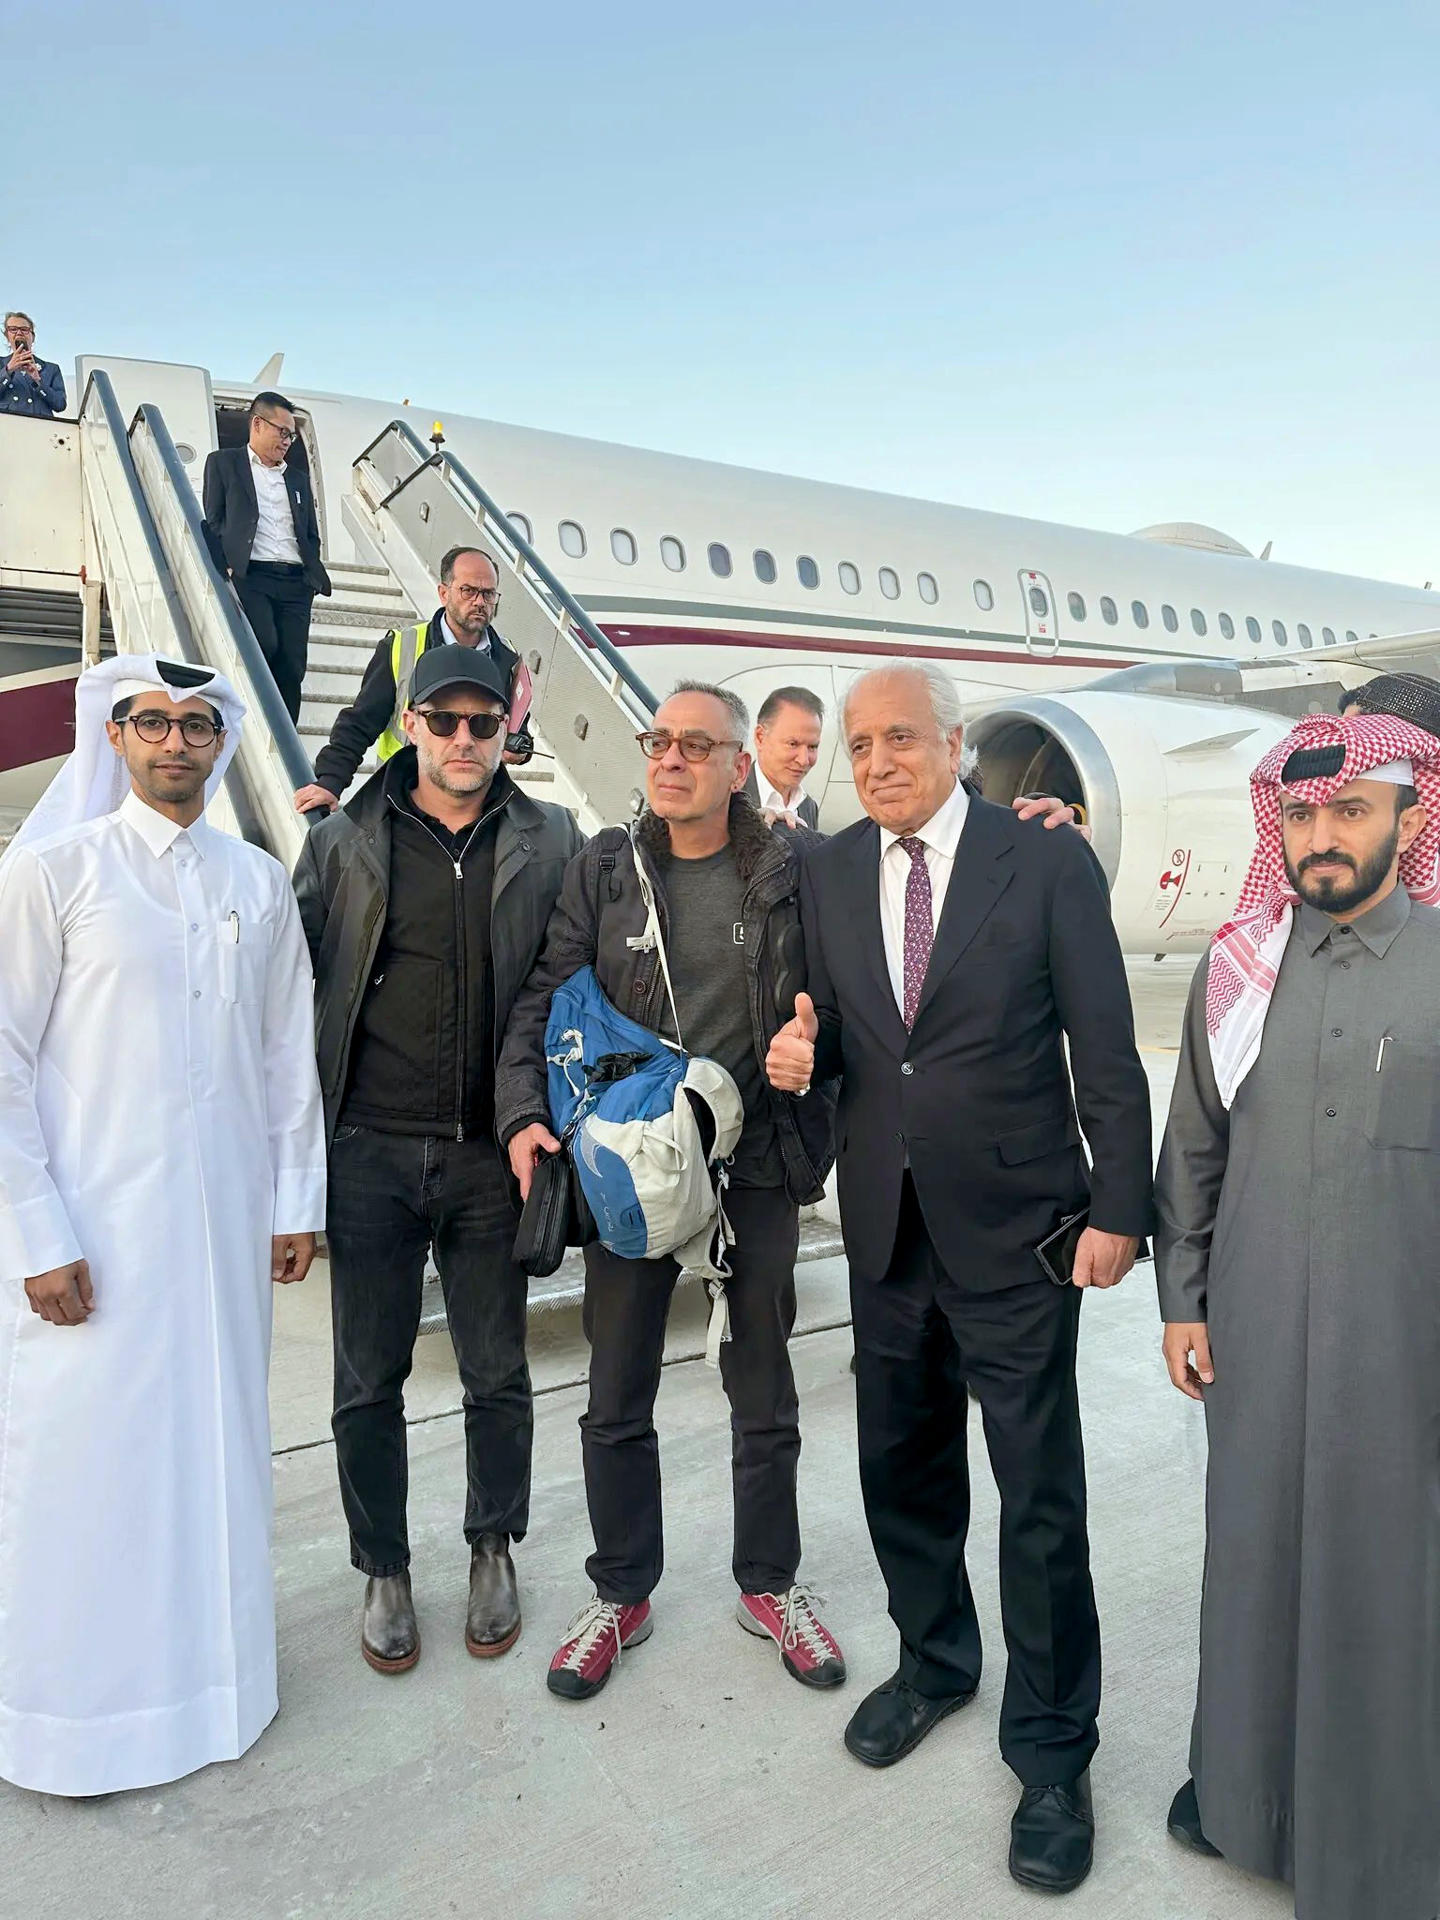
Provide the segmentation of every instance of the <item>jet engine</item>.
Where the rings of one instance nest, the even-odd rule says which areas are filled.
[[[1234,906],[1255,842],[1248,778],[1261,756],[1292,727],[1295,715],[1211,699],[1167,697],[1098,687],[1054,695],[1022,696],[980,715],[967,727],[967,738],[978,751],[985,797],[1005,805],[1019,793],[1052,793],[1084,808],[1095,850],[1110,883],[1115,924],[1124,951],[1157,955],[1200,952]]]

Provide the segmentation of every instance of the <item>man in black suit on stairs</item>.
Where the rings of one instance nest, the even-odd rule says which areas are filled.
[[[845,1731],[848,1750],[873,1767],[893,1764],[978,1689],[980,1633],[963,1557],[970,1508],[966,1447],[967,1387],[978,1399],[1000,1500],[1000,1597],[1009,1661],[1000,1721],[1000,1750],[1024,1789],[1011,1826],[1010,1871],[1021,1884],[1059,1893],[1080,1885],[1094,1857],[1088,1765],[1097,1744],[1101,1649],[1090,1572],[1075,1356],[1083,1290],[1122,1280],[1150,1223],[1151,1147],[1147,1082],[1136,1051],[1127,983],[1100,867],[1079,833],[1049,832],[965,791],[963,731],[953,684],[938,668],[881,668],[855,681],[841,718],[858,794],[869,816],[811,853],[802,872],[801,903],[810,989],[770,1046],[771,1082],[799,1098],[812,1080],[843,1076],[837,1118],[840,1207],[851,1281],[862,1494],[901,1643],[899,1671],[864,1700]],[[1089,1208],[1068,1285],[1047,1278],[1034,1249],[1065,1221]],[[1076,1106],[1094,1159],[1087,1173]]]
[[[206,537],[217,566],[231,578],[292,721],[298,718],[307,657],[311,607],[316,594],[330,595],[331,583],[321,558],[319,530],[311,484],[303,454],[290,458],[298,436],[294,411],[285,396],[269,391],[257,394],[248,408],[248,444],[210,453],[203,473],[203,506]]]

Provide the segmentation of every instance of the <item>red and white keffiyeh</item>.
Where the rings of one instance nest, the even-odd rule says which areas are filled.
[[[1250,779],[1258,842],[1232,919],[1219,929],[1210,948],[1206,1003],[1207,1028],[1218,1091],[1227,1110],[1259,1052],[1266,1015],[1298,900],[1284,869],[1281,815],[1281,772],[1294,752],[1341,746],[1346,758],[1335,774],[1296,781],[1284,789],[1312,806],[1324,806],[1347,784],[1397,760],[1412,762],[1413,783],[1428,814],[1427,824],[1400,861],[1399,878],[1415,901],[1429,905],[1440,901],[1440,740],[1413,725],[1386,714],[1308,715],[1260,761]]]

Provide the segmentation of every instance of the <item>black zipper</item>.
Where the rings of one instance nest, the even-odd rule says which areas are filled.
[[[467,1034],[467,979],[463,892],[463,859],[478,832],[506,803],[506,795],[494,807],[484,812],[474,824],[458,854],[451,851],[416,809],[411,815],[443,851],[452,865],[456,881],[455,902],[458,991],[456,1010],[457,1030],[456,1065],[455,1140],[463,1143],[465,1137],[463,1117]],[[392,796],[391,805],[397,805]]]

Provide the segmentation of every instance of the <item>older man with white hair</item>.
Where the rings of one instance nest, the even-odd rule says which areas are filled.
[[[801,904],[810,990],[769,1048],[771,1084],[799,1096],[816,1080],[842,1076],[837,1120],[840,1205],[852,1286],[862,1496],[901,1642],[899,1670],[860,1704],[844,1735],[851,1754],[873,1767],[900,1761],[939,1721],[974,1698],[981,1672],[980,1632],[964,1558],[969,1505],[966,1441],[967,1392],[978,1398],[1001,1503],[1000,1587],[1009,1665],[1000,1719],[1001,1752],[1024,1788],[1012,1825],[1010,1872],[1024,1885],[1059,1893],[1077,1886],[1092,1865],[1093,1819],[1087,1769],[1097,1741],[1101,1649],[1090,1574],[1075,1357],[1082,1292],[1123,1279],[1149,1222],[1151,1179],[1148,1091],[1135,1046],[1127,985],[1100,868],[1078,833],[1046,831],[964,789],[964,733],[953,684],[938,669],[917,665],[877,669],[855,681],[842,718],[857,791],[868,817],[810,854],[801,877]]]
[[[83,674],[77,689],[75,750],[0,866],[0,1113],[0,1686],[0,1778],[33,1790],[77,1797],[157,1784],[245,1751],[277,1711],[276,1646],[269,1548],[271,1485],[267,1396],[272,1283],[303,1279],[324,1217],[325,1151],[312,1028],[310,964],[288,875],[267,853],[207,826],[203,811],[235,750],[244,709],[222,677],[179,661],[121,656]]]

